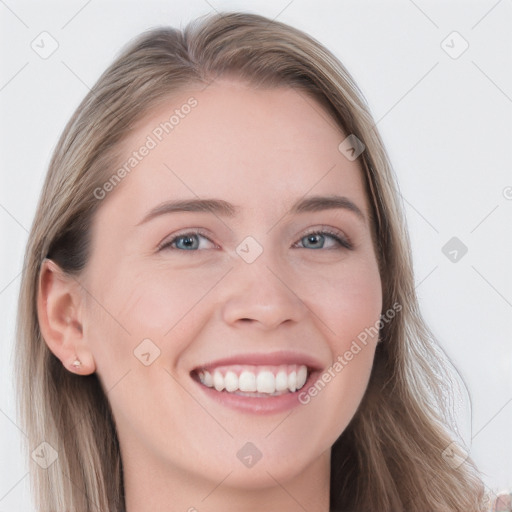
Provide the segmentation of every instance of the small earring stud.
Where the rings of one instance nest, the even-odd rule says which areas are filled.
[[[77,357],[73,362],[72,365],[75,369],[79,369],[80,368],[82,363],[81,362]]]

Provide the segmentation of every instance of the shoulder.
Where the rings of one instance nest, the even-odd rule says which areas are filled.
[[[488,512],[512,512],[512,489],[510,490],[504,491],[497,494],[498,495],[491,494],[489,501],[489,505]]]

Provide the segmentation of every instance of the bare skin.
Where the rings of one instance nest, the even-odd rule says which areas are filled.
[[[83,289],[50,262],[43,265],[39,298],[39,318],[46,343],[68,369],[84,375],[97,372],[111,404],[118,430],[125,471],[126,512],[183,511],[329,511],[330,448],[352,418],[367,387],[377,340],[372,338],[306,403],[264,414],[227,405],[205,392],[194,371],[210,362],[232,356],[290,354],[315,360],[320,379],[364,329],[378,322],[382,306],[381,282],[371,236],[368,201],[359,162],[348,160],[337,148],[345,136],[316,102],[291,88],[257,90],[235,81],[221,80],[204,89],[190,88],[146,116],[123,146],[127,159],[168,115],[193,95],[198,103],[103,200],[94,220],[91,258],[79,279]],[[233,204],[233,215],[200,211],[164,213],[143,222],[149,211],[168,200],[217,199]],[[293,204],[308,197],[333,195],[347,197],[363,215],[344,207],[289,213]],[[147,366],[134,353],[145,339],[144,350]],[[262,456],[251,468],[244,456],[257,456]],[[77,371],[70,366],[76,355],[83,363]],[[246,259],[262,251],[251,263]]]

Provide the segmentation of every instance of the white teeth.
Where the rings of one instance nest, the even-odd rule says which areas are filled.
[[[214,372],[213,379],[213,384],[214,386],[217,391],[221,391],[225,388],[224,379],[221,373],[217,370]]]
[[[238,377],[234,372],[230,371],[228,371],[225,376],[224,379],[225,387],[226,391],[231,392],[235,391],[238,389],[239,385],[239,381]]]
[[[286,371],[287,370],[281,369],[277,372],[275,379],[275,385],[276,391],[283,391],[287,389],[288,387],[288,375]],[[306,372],[307,374],[307,369]]]
[[[278,367],[257,367],[253,366],[245,369],[236,368],[222,371],[218,369],[214,370],[213,374],[206,370],[201,370],[198,374],[200,382],[207,387],[214,388],[219,392],[224,390],[227,392],[262,393],[272,395],[281,394],[287,391],[294,392],[300,389],[304,386],[308,376],[308,371],[306,365],[282,365]]]
[[[297,388],[297,376],[296,371],[292,371],[288,376],[288,387],[290,391],[294,392]]]
[[[200,374],[200,379],[202,383],[208,387],[213,387],[213,379],[211,374],[210,373],[210,372],[205,371]]]
[[[245,392],[255,392],[257,389],[256,376],[251,372],[247,371],[243,371],[240,375],[239,380],[239,390]]]
[[[299,366],[297,372],[297,389],[301,389],[304,385],[307,379],[307,368],[304,366]]]
[[[257,383],[257,392],[262,393],[274,393],[276,389],[275,388],[275,378],[272,372],[268,371],[262,371],[258,373],[256,381]]]

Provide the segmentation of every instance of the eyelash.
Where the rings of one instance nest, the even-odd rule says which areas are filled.
[[[301,236],[299,241],[306,237],[313,235],[326,235],[334,239],[339,245],[341,249],[352,250],[354,245],[345,237],[338,233],[327,228],[319,228],[321,229],[312,230],[307,232]],[[158,251],[167,250],[175,250],[183,252],[197,252],[197,250],[191,250],[189,251],[170,247],[179,239],[192,235],[199,235],[205,238],[212,243],[214,243],[204,232],[198,229],[189,231],[176,235],[170,240],[163,243],[158,247]],[[334,250],[332,249],[324,249],[327,250]]]

